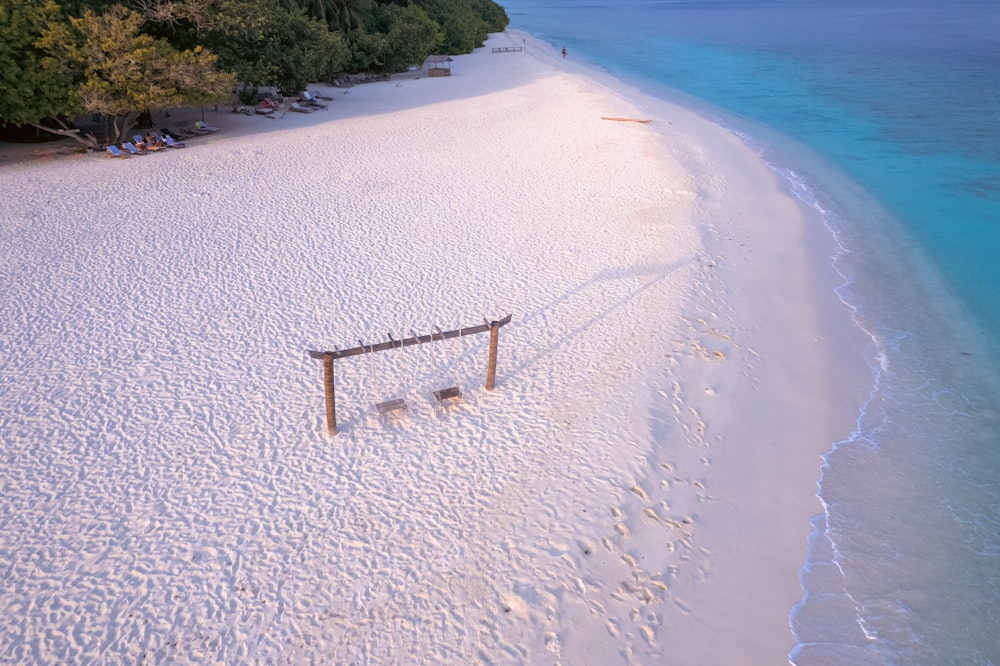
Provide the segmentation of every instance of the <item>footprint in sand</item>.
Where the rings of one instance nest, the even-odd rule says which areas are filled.
[[[667,584],[661,580],[657,579],[650,579],[650,585],[665,593],[669,592],[669,588]]]
[[[547,650],[559,658],[561,657],[561,644],[557,635],[553,632],[548,632],[543,639]]]
[[[501,598],[501,607],[504,614],[512,615],[523,619],[528,616],[528,608],[527,604],[523,598],[516,594],[504,594]]]
[[[675,597],[673,600],[674,605],[686,615],[691,615],[691,611],[689,607],[683,602]]]

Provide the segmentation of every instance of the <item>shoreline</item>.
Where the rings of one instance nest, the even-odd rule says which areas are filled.
[[[220,596],[238,612],[207,612],[207,629],[225,660],[317,655],[457,663],[463,659],[624,663],[669,655],[680,663],[785,659],[794,642],[787,617],[801,596],[797,572],[804,560],[822,454],[852,428],[865,389],[848,363],[859,343],[836,287],[824,226],[736,136],[674,105],[654,100],[572,62],[521,32],[507,31],[470,56],[456,56],[452,78],[364,84],[340,93],[328,111],[279,119],[209,116],[224,129],[173,153],[113,162],[93,158],[57,162],[69,175],[152,195],[165,206],[137,219],[118,210],[114,194],[65,179],[45,195],[31,179],[51,177],[39,164],[0,162],[0,176],[25,195],[6,216],[6,242],[25,241],[9,269],[16,279],[31,262],[66,252],[65,241],[92,252],[87,275],[58,260],[49,281],[107,291],[116,307],[105,332],[100,302],[73,303],[53,312],[31,290],[15,293],[21,306],[6,337],[14,347],[5,393],[15,396],[15,449],[40,445],[38,409],[23,391],[50,398],[48,451],[115,470],[160,532],[116,514],[117,497],[98,495],[93,534],[124,521],[136,540],[153,544],[152,564],[175,574],[140,582],[190,589],[188,601],[172,604],[136,592],[127,572],[149,568],[114,529],[106,536],[110,565],[93,575],[159,625],[151,637],[81,601],[72,582],[59,600],[84,637],[109,632],[122,653],[161,650]],[[516,315],[502,337],[498,392],[468,391],[467,403],[446,418],[416,397],[407,422],[384,427],[370,416],[364,395],[427,378],[445,364],[430,349],[401,360],[402,378],[372,360],[367,372],[342,370],[344,432],[326,440],[315,368],[299,350],[377,337],[385,328],[466,325],[467,312]],[[105,359],[94,366],[69,364],[67,375],[99,386],[97,404],[70,409],[47,377],[29,379],[31,366],[57,363],[26,330],[61,329],[71,353]],[[30,607],[40,579],[25,568],[32,550],[7,546],[16,579],[6,609],[27,623],[0,641],[0,654],[43,656]],[[179,517],[205,495],[171,460],[195,465],[217,494],[194,526]],[[16,455],[13,504],[31,503],[24,479],[39,477],[59,489],[59,479]],[[176,331],[136,318],[147,300],[173,315]],[[473,375],[481,340],[454,355],[454,376]],[[83,480],[53,496],[72,524]],[[94,655],[57,636],[46,643],[62,661]],[[94,426],[102,411],[159,427]],[[178,538],[207,569],[177,564],[180,553],[162,537]],[[101,250],[84,224],[133,244]],[[490,54],[489,46],[520,38],[528,53]],[[250,353],[251,367],[234,365],[226,352],[236,344]],[[652,118],[650,125],[604,122],[602,116]],[[146,291],[117,290],[117,270]],[[65,555],[88,548],[65,533]],[[211,650],[187,636],[188,657]],[[267,601],[282,605],[283,615],[267,614]],[[52,211],[24,204],[49,199]],[[260,529],[240,533],[240,520]]]
[[[713,397],[729,392],[730,404],[708,417],[709,404],[699,409],[702,423],[713,424],[712,487],[737,491],[718,504],[728,504],[730,513],[704,511],[705,521],[713,521],[704,538],[718,579],[709,584],[695,576],[679,584],[676,595],[701,612],[677,614],[675,626],[665,626],[666,644],[690,658],[711,663],[743,663],[747,654],[771,662],[785,661],[795,642],[788,623],[792,607],[802,599],[799,568],[805,563],[811,519],[825,510],[816,494],[824,455],[850,434],[871,388],[872,374],[864,359],[872,341],[850,319],[850,312],[835,292],[845,281],[833,266],[836,242],[821,215],[794,196],[789,185],[735,133],[678,104],[651,97],[609,75],[575,63],[572,70],[582,72],[638,105],[647,118],[656,118],[664,150],[678,156],[692,172],[720,170],[726,180],[738,183],[735,194],[716,182],[708,188],[716,214],[701,210],[696,223],[706,229],[706,256],[713,257],[713,272],[715,294],[705,319],[698,318],[699,345],[719,347],[719,323],[743,334],[746,366],[740,373],[731,368],[704,382]],[[776,192],[786,200],[738,199],[749,193]],[[549,49],[548,59],[558,65],[557,47],[540,42],[535,49]],[[727,304],[731,308],[727,317],[719,316]],[[777,228],[769,224],[772,219],[784,223]],[[742,440],[755,446],[742,449]]]

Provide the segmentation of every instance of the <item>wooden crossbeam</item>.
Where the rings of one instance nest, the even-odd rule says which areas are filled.
[[[322,359],[328,355],[334,359],[343,358],[421,344],[448,339],[461,337],[490,331],[494,324],[498,328],[508,324],[512,318],[512,313],[502,319],[494,322],[486,322],[481,325],[442,332],[437,332],[425,335],[413,335],[412,337],[396,340],[389,334],[389,341],[367,345],[360,342],[359,346],[342,350],[336,347],[334,351],[309,351],[310,356],[315,359]]]

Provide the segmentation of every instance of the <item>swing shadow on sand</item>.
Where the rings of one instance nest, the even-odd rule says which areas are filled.
[[[544,357],[553,355],[559,350],[569,346],[584,333],[592,329],[600,322],[623,308],[689,262],[677,262],[670,264],[660,264],[654,263],[622,268],[610,268],[602,270],[590,279],[571,289],[521,318],[517,330],[529,330],[533,322],[559,308],[574,297],[582,294],[592,288],[599,288],[603,283],[648,278],[611,304],[601,309],[549,344],[542,346],[529,345],[535,352],[506,371],[498,374],[498,383],[522,372],[528,369]]]
[[[454,361],[441,363],[441,353],[432,346],[418,345],[411,349],[390,350],[379,360],[375,354],[366,354],[363,362],[368,364],[367,371],[371,376],[365,397],[355,407],[345,410],[347,418],[340,423],[341,431],[359,422],[368,422],[373,414],[382,428],[400,427],[409,419],[421,419],[422,409],[411,410],[413,394],[418,390],[422,398],[419,402],[430,401],[436,414],[442,416],[463,405],[470,406],[476,402],[461,386],[473,384],[472,368],[462,372],[462,366],[471,363],[467,356],[484,356],[487,343],[477,338],[468,348],[459,346]],[[504,372],[498,369],[497,380],[499,384],[529,369],[541,359],[554,355],[594,328],[602,321],[618,312],[689,262],[676,262],[669,264],[647,264],[630,267],[605,269],[517,320],[518,327],[512,330],[522,347],[531,347],[532,353]],[[644,280],[609,305],[597,311],[570,330],[547,344],[525,344],[525,330],[531,342],[538,342],[537,329],[530,328],[541,318],[591,289],[601,289],[609,282],[633,281]],[[400,357],[388,356],[394,352],[405,353],[406,367],[392,369]],[[501,337],[501,357],[506,336],[508,346],[513,343],[508,334]],[[426,368],[423,372],[407,374],[410,370]],[[423,400],[426,386],[438,387],[429,391]],[[461,344],[462,338],[451,338],[451,342]],[[420,353],[430,358],[416,359]],[[485,375],[485,360],[481,369]],[[359,367],[359,374],[366,370]],[[357,407],[363,407],[359,414]]]

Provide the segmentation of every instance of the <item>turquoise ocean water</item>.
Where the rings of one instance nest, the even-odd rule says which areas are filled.
[[[849,439],[832,443],[817,474],[818,494],[827,510],[814,518],[808,558],[802,565],[803,598],[788,614],[797,644],[788,657],[795,664],[1000,664],[1000,1],[987,0],[510,0],[504,3],[515,29],[525,30],[655,96],[681,103],[741,134],[787,180],[792,191],[820,212],[841,249],[831,259],[846,280],[838,292],[871,340],[872,392]]]

